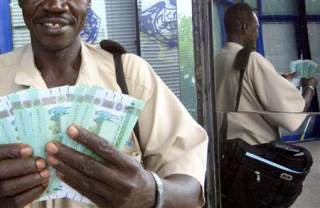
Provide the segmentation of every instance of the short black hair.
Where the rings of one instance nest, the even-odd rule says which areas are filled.
[[[254,12],[250,5],[246,3],[236,3],[227,8],[226,13],[225,11],[224,21],[225,29],[227,34],[231,34],[234,32],[238,32],[239,28],[242,24],[249,24],[253,23],[254,17],[253,12]]]

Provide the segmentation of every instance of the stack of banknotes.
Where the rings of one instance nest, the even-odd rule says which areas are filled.
[[[120,150],[124,149],[128,144],[131,133],[140,113],[144,106],[144,102],[133,97],[99,87],[95,86],[90,87],[88,86],[80,85],[78,86],[66,86],[44,90],[35,89],[31,88],[27,90],[17,92],[0,98],[0,144],[17,143],[22,143],[29,144],[33,149],[34,156],[39,156],[46,159],[45,145],[51,141],[58,141],[76,150],[84,153],[94,158],[99,159],[95,154],[85,147],[74,141],[69,138],[66,132],[68,128],[72,123],[83,127],[107,140]],[[40,200],[68,197],[80,201],[88,202],[86,199],[58,179],[53,173],[47,190]]]
[[[297,61],[292,61],[290,64],[290,72],[298,72],[298,76],[308,78],[313,77],[315,73],[319,73],[320,72],[319,67],[319,65],[315,62],[311,60],[295,60]]]

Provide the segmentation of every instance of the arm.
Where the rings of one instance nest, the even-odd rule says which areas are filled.
[[[144,60],[132,54],[125,54],[123,58],[124,71],[130,95],[145,101],[146,105],[139,117],[141,151],[142,153],[143,165],[127,155],[120,152],[99,137],[79,128],[79,135],[72,138],[91,149],[102,157],[103,161],[97,162],[86,156],[70,149],[58,143],[48,145],[47,149],[49,153],[48,162],[61,173],[60,178],[100,206],[120,207],[153,207],[155,202],[155,180],[148,170],[155,172],[164,182],[165,207],[194,207],[202,202],[199,194],[203,189],[206,165],[206,158],[208,137],[203,128],[193,120],[181,103]],[[85,139],[85,142],[81,141],[81,137]]]
[[[272,64],[263,57],[256,53],[252,53],[253,56],[251,62],[253,66],[252,80],[253,84],[258,96],[261,103],[266,111],[277,112],[284,112],[281,114],[276,113],[273,115],[265,115],[264,117],[272,124],[276,127],[281,127],[286,129],[290,131],[295,131],[302,123],[306,116],[301,114],[296,114],[304,111],[305,105],[305,101],[296,87],[286,79],[279,75],[275,69]]]
[[[134,159],[122,153],[116,149],[105,140],[79,127],[71,127],[68,132],[69,137],[89,148],[100,156],[104,161],[98,162],[83,154],[75,151],[59,143],[52,143],[48,144],[47,149],[49,155],[48,161],[58,172],[58,176],[65,182],[98,205],[100,207],[112,207],[151,208],[155,207],[156,193],[155,182],[150,172],[144,169],[141,164]],[[173,175],[163,178],[164,190],[164,207],[195,207],[198,203],[200,190],[200,185],[196,180],[189,176],[185,175]]]
[[[307,78],[303,78],[301,79],[302,95],[305,101],[305,105],[304,112],[307,112],[310,107],[312,100],[315,94],[315,88],[317,84],[317,80],[314,78],[312,77],[308,79]]]
[[[185,175],[173,175],[165,178],[164,183],[164,194],[165,200],[164,207],[171,208],[176,208],[181,207],[186,208],[190,207],[191,208],[197,207],[199,203],[199,198],[201,191],[201,185],[193,178],[189,176]]]

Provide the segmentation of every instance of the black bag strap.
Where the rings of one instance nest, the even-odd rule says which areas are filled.
[[[237,53],[233,64],[233,68],[238,71],[240,72],[240,74],[238,84],[239,85],[237,93],[235,109],[236,110],[233,111],[238,112],[241,96],[242,92],[242,88],[244,76],[249,60],[250,55],[254,50],[254,48],[250,47],[244,47]],[[226,146],[227,136],[228,124],[227,113],[224,113],[223,117],[222,124],[220,131],[220,146],[222,150],[222,155],[224,152],[224,150]]]
[[[129,95],[129,93],[126,81],[125,82],[125,77],[122,60],[122,55],[126,53],[128,53],[127,52],[124,47],[120,44],[114,41],[110,40],[104,40],[100,42],[100,47],[106,51],[113,54],[114,63],[115,63],[116,78],[117,82],[121,89],[123,94],[125,94]],[[137,138],[140,148],[143,146],[141,146],[140,137],[139,126],[138,122],[137,122],[134,128],[134,132]]]
[[[242,88],[244,76],[249,60],[250,55],[254,50],[254,48],[248,47],[244,47],[238,52],[236,56],[233,64],[233,68],[238,71],[240,71],[239,81],[239,85],[237,94],[237,98],[235,108],[235,112],[239,111],[238,110],[242,92]]]

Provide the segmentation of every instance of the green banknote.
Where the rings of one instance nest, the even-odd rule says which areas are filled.
[[[38,156],[43,158],[47,157],[45,149],[46,144],[51,141],[57,141],[62,143],[73,149],[83,153],[97,160],[102,160],[96,154],[84,146],[69,138],[66,132],[70,125],[75,124],[87,129],[107,140],[117,148],[122,150],[129,140],[131,133],[140,113],[144,106],[144,102],[129,96],[120,93],[94,86],[78,85],[80,86],[64,86],[45,90],[41,90],[32,88],[11,94],[5,97],[0,97],[0,144],[15,143],[25,143],[30,145],[33,149],[34,156]],[[69,198],[80,201],[90,203],[90,201],[61,181],[55,174],[54,170],[50,168],[51,175],[48,187],[46,191],[38,200],[40,201],[59,198]]]
[[[89,130],[107,140],[119,149],[123,149],[124,145],[129,139],[131,133],[140,113],[144,106],[144,102],[140,100],[134,98],[117,92],[109,91],[99,91],[94,101],[94,112],[88,120],[89,124]]]
[[[301,77],[309,78],[313,76],[314,76],[315,73],[319,73],[319,65],[315,62],[311,60],[295,60],[297,61],[292,61],[290,64],[290,72],[298,72],[298,76]]]
[[[31,99],[29,98],[28,91],[19,91],[21,92],[14,93],[8,96],[10,103],[12,107],[12,111],[15,118],[15,122],[17,126],[18,137],[19,138],[17,139],[23,143],[30,145],[33,149],[34,151],[38,153],[40,147],[38,145],[36,140],[34,140],[33,133],[32,119],[30,115],[31,111]],[[42,155],[36,154],[37,156],[41,156]]]
[[[0,100],[0,144],[17,143],[19,143],[20,142],[18,137],[17,128],[15,122],[15,118],[11,110],[11,106],[9,101],[7,97],[1,97]]]

